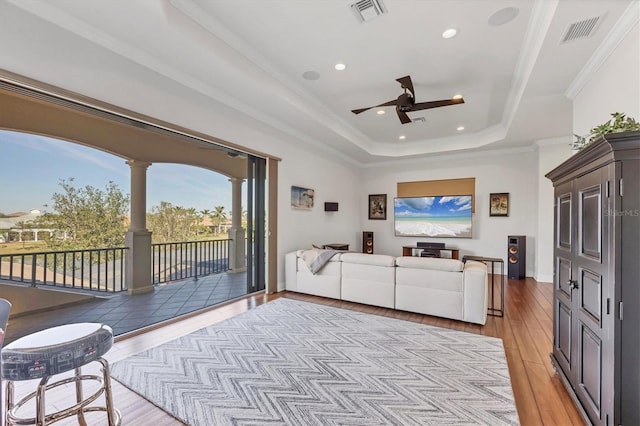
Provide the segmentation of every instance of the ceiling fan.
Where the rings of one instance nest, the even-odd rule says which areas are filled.
[[[370,109],[387,106],[395,106],[397,114],[402,124],[410,123],[412,120],[408,117],[407,112],[422,110],[458,104],[464,103],[464,99],[462,97],[458,98],[416,103],[414,95],[415,95],[414,88],[410,76],[406,76],[396,79],[404,90],[404,93],[397,97],[399,98],[378,105],[366,108],[351,110],[355,114],[359,114]]]

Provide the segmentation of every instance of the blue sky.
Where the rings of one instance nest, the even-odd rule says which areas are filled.
[[[51,195],[62,192],[59,181],[74,178],[74,186],[79,187],[91,186],[104,190],[109,181],[113,181],[123,193],[130,194],[130,168],[125,163],[125,159],[74,143],[28,134],[0,130],[0,213],[7,214],[19,211],[26,212],[33,208],[43,210],[51,211]],[[213,210],[217,206],[223,205],[228,213],[231,209],[231,184],[226,176],[200,168],[174,164],[154,163],[147,170],[147,211],[164,201],[187,208],[193,207],[198,211],[206,209]]]
[[[430,216],[434,217],[441,216],[471,216],[471,207],[472,196],[438,196],[436,197],[396,198],[394,204],[395,216],[409,216],[413,217],[426,216]]]

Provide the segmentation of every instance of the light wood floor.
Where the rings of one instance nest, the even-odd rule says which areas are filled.
[[[547,283],[538,283],[529,277],[525,280],[505,280],[505,317],[489,316],[486,325],[482,326],[439,318],[288,292],[282,292],[277,294],[249,296],[242,299],[191,317],[133,335],[119,337],[105,358],[113,362],[206,326],[239,314],[264,303],[283,297],[355,310],[363,312],[496,337],[503,339],[520,421],[522,425],[581,425],[585,424],[551,365],[549,356],[552,346],[552,285]],[[162,426],[181,425],[183,424],[117,382],[112,381],[115,404],[123,414],[123,425],[147,426]],[[60,409],[74,392],[70,387],[57,393],[47,400],[48,407]],[[92,425],[106,424],[104,413],[92,413],[87,416],[87,424]],[[16,394],[27,393],[35,389],[35,383],[17,382]],[[56,424],[76,425],[80,423],[74,417]]]

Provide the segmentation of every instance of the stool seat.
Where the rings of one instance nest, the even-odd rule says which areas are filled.
[[[13,342],[2,349],[2,377],[7,380],[16,381],[36,379],[47,376],[51,376],[78,368],[98,359],[108,351],[113,345],[113,333],[111,328],[105,324],[95,323],[76,323],[51,328],[25,336]]]
[[[113,405],[108,361],[101,357],[112,348],[113,342],[113,333],[110,326],[99,323],[75,323],[51,328],[25,336],[2,348],[0,377],[6,380],[6,402],[7,412],[6,425],[31,425],[44,426],[71,416],[77,416],[79,424],[86,425],[85,413],[100,411],[106,412],[109,426],[119,426],[121,422],[121,414]],[[46,413],[45,393],[60,386],[75,383],[76,402],[72,405],[51,413]],[[36,390],[21,398],[18,402],[14,402],[14,381],[41,379]],[[80,368],[94,361],[101,364],[102,375],[82,374]],[[99,383],[99,388],[90,396],[84,398],[82,382],[93,381]],[[26,404],[35,398],[36,412],[35,417],[24,417],[21,411]],[[49,383],[50,377],[73,370],[73,376]],[[90,405],[104,392],[105,406]]]

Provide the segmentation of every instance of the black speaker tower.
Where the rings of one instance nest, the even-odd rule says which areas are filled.
[[[373,254],[374,252],[374,247],[373,232],[370,232],[366,231],[364,232],[363,233],[363,242],[362,247],[363,253],[369,254]]]
[[[508,279],[522,279],[526,277],[526,236],[508,236]]]

